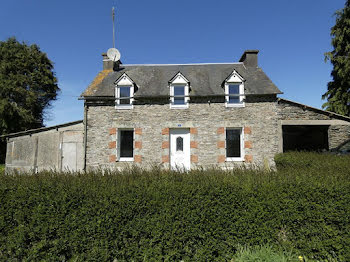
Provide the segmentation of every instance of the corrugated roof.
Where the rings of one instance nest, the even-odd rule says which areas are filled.
[[[255,68],[245,67],[243,63],[226,63],[224,64],[196,64],[162,65],[120,65],[119,71],[109,71],[105,70],[101,72],[97,76],[87,89],[83,92],[81,96],[86,98],[93,97],[114,97],[115,82],[122,74],[126,73],[135,83],[137,87],[134,97],[141,96],[165,96],[169,94],[168,82],[180,71],[190,82],[190,95],[219,95],[224,94],[223,84],[226,78],[235,70],[245,79],[245,94],[280,94],[282,93],[259,67]]]
[[[35,129],[32,129],[15,133],[12,133],[5,135],[0,136],[0,138],[8,138],[15,137],[37,133],[54,129],[62,128],[65,127],[78,124],[83,123],[83,120],[79,120],[77,121],[69,122],[62,124],[48,127],[44,127]]]

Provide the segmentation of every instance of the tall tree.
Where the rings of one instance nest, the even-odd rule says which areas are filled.
[[[59,89],[53,68],[53,63],[48,59],[46,54],[42,52],[36,44],[30,45],[18,42],[15,38],[10,38],[6,41],[0,41],[0,135],[41,127],[45,118],[45,111],[50,105],[51,101],[56,99]]]
[[[325,58],[333,64],[333,69],[331,74],[334,80],[328,83],[328,91],[321,97],[328,100],[323,105],[323,109],[344,115],[350,116],[350,0],[347,0],[344,8],[336,12],[336,23],[331,29],[332,43],[334,50],[325,54]]]

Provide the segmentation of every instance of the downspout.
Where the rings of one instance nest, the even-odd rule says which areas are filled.
[[[83,171],[86,172],[86,164],[87,160],[86,162],[87,148],[87,119],[88,107],[86,103],[86,101],[85,100],[84,107],[84,164]]]

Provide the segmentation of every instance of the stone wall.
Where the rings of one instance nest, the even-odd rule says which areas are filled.
[[[268,161],[270,165],[274,165],[273,158],[278,151],[278,137],[277,105],[275,100],[265,99],[263,102],[246,103],[244,108],[226,108],[223,103],[190,104],[188,109],[170,109],[169,104],[161,105],[134,105],[133,110],[118,110],[112,105],[89,105],[87,116],[87,149],[86,160],[87,168],[101,167],[106,168],[123,167],[131,162],[118,162],[116,155],[116,141],[118,128],[135,128],[134,149],[135,160],[132,164],[140,164],[144,166],[157,165],[169,166],[169,128],[189,128],[191,139],[191,160],[192,166],[210,166],[231,167],[238,164],[261,165]],[[244,131],[244,147],[245,162],[225,162],[225,136],[224,129],[230,127],[242,127]]]
[[[158,165],[169,167],[169,128],[189,128],[191,139],[191,162],[193,167],[198,166],[209,167],[207,166],[231,167],[243,164],[261,166],[267,163],[274,167],[274,157],[276,153],[282,152],[282,122],[293,121],[300,125],[329,125],[329,146],[333,148],[350,138],[350,122],[345,118],[293,102],[277,101],[272,97],[251,97],[243,108],[226,108],[223,103],[191,103],[188,109],[170,109],[169,104],[154,104],[134,105],[133,110],[118,110],[111,104],[89,104],[87,118],[87,147],[86,160],[87,168],[108,168],[123,167],[133,164],[145,166]],[[244,129],[244,162],[227,162],[225,156],[225,128],[233,128],[240,127]],[[135,132],[134,143],[134,162],[118,162],[116,151],[118,128],[134,128]]]
[[[350,125],[334,125],[329,127],[329,132],[328,130],[329,138],[329,148],[332,149],[336,148],[338,146],[345,141],[350,139]]]
[[[334,119],[328,114],[321,113],[310,109],[310,108],[305,106],[303,107],[302,105],[298,106],[297,104],[280,101],[278,102],[279,118],[281,120],[329,120]]]

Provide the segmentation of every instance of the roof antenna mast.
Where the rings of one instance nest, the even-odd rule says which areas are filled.
[[[107,54],[108,58],[114,62],[115,62],[119,61],[121,56],[119,51],[115,48],[115,9],[116,8],[112,7],[112,12],[113,30],[113,48],[109,48],[107,52]]]
[[[113,48],[115,48],[115,9],[116,8],[112,7],[112,15],[113,29]]]

